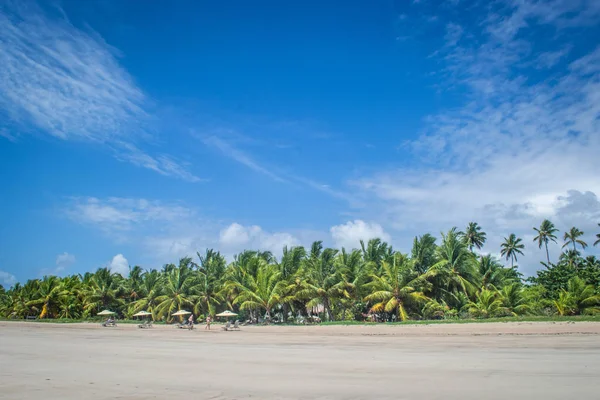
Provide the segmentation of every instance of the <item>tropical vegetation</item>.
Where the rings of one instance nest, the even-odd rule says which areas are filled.
[[[93,272],[62,277],[46,276],[7,288],[0,287],[0,315],[5,318],[76,319],[94,318],[100,310],[111,309],[125,319],[142,310],[149,311],[155,320],[173,321],[173,312],[182,309],[191,310],[199,319],[229,309],[240,314],[240,318],[261,321],[296,323],[316,316],[327,321],[399,321],[433,319],[494,318],[516,316],[556,316],[600,314],[600,261],[594,256],[581,255],[587,244],[582,238],[585,233],[574,227],[564,233],[564,250],[553,264],[548,246],[557,242],[558,230],[550,220],[544,220],[539,228],[534,228],[536,245],[545,250],[546,259],[535,275],[525,279],[519,271],[518,258],[526,252],[524,240],[511,233],[505,238],[499,249],[487,249],[493,254],[497,251],[510,265],[503,265],[500,259],[482,252],[487,235],[476,222],[469,223],[464,232],[454,228],[441,234],[439,239],[430,234],[415,237],[409,254],[404,254],[380,239],[361,241],[357,250],[327,248],[319,240],[309,247],[284,247],[280,259],[269,252],[247,250],[237,254],[229,264],[220,252],[210,249],[161,268],[145,270],[133,265],[125,277],[105,267]]]

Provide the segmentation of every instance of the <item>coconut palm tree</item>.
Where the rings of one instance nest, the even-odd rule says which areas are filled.
[[[84,284],[82,291],[82,295],[84,304],[83,308],[88,315],[94,315],[103,309],[123,306],[125,303],[124,297],[125,293],[124,280],[120,274],[111,272],[108,268],[100,268],[94,274],[86,275],[83,280]]]
[[[464,241],[460,240],[458,231],[454,227],[446,234],[442,233],[442,243],[437,247],[436,255],[439,261],[431,267],[424,276],[428,279],[432,281],[435,292],[436,298],[440,299],[446,295],[448,304],[457,303],[459,300],[456,295],[461,292],[468,296],[474,294],[479,278],[474,254],[468,250]]]
[[[152,313],[155,318],[156,316],[156,308],[160,303],[159,298],[162,294],[162,290],[164,285],[164,276],[158,271],[153,269],[145,272],[142,276],[142,281],[139,286],[138,292],[139,294],[138,299],[133,302],[131,306],[130,313],[131,314],[144,310]]]
[[[195,288],[197,292],[196,302],[194,306],[194,312],[197,314],[204,313],[210,315],[214,315],[218,306],[224,301],[224,292],[222,292],[222,283],[226,273],[226,262],[224,257],[218,252],[208,248],[204,256],[198,255],[200,262],[198,269],[197,284]]]
[[[508,261],[509,257],[511,260],[511,267],[514,267],[514,262],[517,261],[517,254],[523,255],[524,244],[521,243],[523,239],[517,238],[515,234],[511,233],[508,238],[505,237],[503,242],[501,246],[501,255],[505,257]]]
[[[539,234],[532,240],[538,242],[539,249],[544,245],[546,250],[547,258],[547,264],[550,265],[548,246],[548,242],[552,241],[556,243],[556,237],[555,233],[558,232],[553,223],[546,219],[541,223],[540,228],[532,228]]]
[[[394,256],[392,263],[386,261],[382,262],[382,270],[383,274],[371,274],[371,282],[365,285],[370,294],[363,299],[371,304],[371,311],[377,313],[382,312],[395,313],[400,321],[406,321],[409,317],[408,308],[427,302],[430,299],[423,293],[423,289],[428,286],[428,282],[412,268],[407,257],[399,253]]]
[[[530,312],[531,308],[527,299],[524,294],[522,284],[518,283],[513,283],[503,287],[499,292],[500,299],[505,310],[514,316],[526,314]]]
[[[588,285],[584,280],[576,276],[568,282],[566,293],[567,292],[577,314],[593,314],[600,313],[600,295],[596,293],[596,288],[592,285]]]
[[[380,269],[381,264],[384,260],[391,261],[391,257],[393,254],[393,250],[391,246],[390,246],[379,238],[369,239],[366,246],[363,240],[359,241],[363,255],[364,260],[368,265],[369,268]]]
[[[490,255],[486,255],[484,256],[480,256],[478,265],[480,280],[480,284],[482,288],[491,289],[499,289],[507,285],[521,281],[518,272],[513,268],[505,268],[494,258]]]
[[[324,250],[312,251],[310,256],[304,263],[303,267],[299,273],[305,283],[305,289],[301,291],[297,294],[297,298],[308,300],[307,307],[313,308],[314,307],[322,306],[328,320],[333,320],[332,307],[335,300],[346,295],[343,277],[341,271],[336,268],[335,259],[338,250],[330,248],[325,248]]]
[[[263,260],[258,270],[256,276],[249,275],[241,282],[228,282],[227,285],[234,287],[239,293],[233,302],[235,305],[239,305],[241,310],[263,310],[268,321],[271,318],[274,307],[281,303],[281,294],[285,284],[280,279],[281,274],[278,270],[276,266],[269,264]]]
[[[497,316],[502,314],[503,310],[502,304],[502,300],[498,292],[494,290],[483,289],[477,293],[475,301],[469,301],[465,307],[471,315],[477,318],[488,318]]]
[[[435,244],[436,238],[429,234],[426,234],[419,237],[415,237],[413,241],[413,245],[411,253],[411,260],[412,260],[414,269],[419,273],[425,273],[435,262],[435,252],[436,248]]]
[[[59,302],[62,296],[64,296],[68,294],[58,277],[54,276],[44,276],[44,278],[39,282],[38,289],[33,300],[29,301],[28,305],[37,306],[37,308],[41,308],[39,318],[53,318],[58,312]]]
[[[582,314],[595,314],[600,313],[600,295],[597,294],[593,285],[588,285],[580,277],[572,277],[567,284],[567,290],[563,289],[560,291],[558,299],[554,301],[554,305],[559,315]]]
[[[584,250],[587,246],[587,243],[579,238],[584,235],[584,232],[573,226],[569,231],[564,233],[564,237],[563,238],[565,242],[562,247],[563,248],[571,244],[573,245],[573,250],[577,252],[576,245],[579,244]]]
[[[475,222],[470,222],[467,227],[466,232],[460,232],[460,235],[470,251],[473,251],[473,247],[477,247],[478,249],[482,248],[486,240],[486,233],[482,231],[482,228]]]
[[[198,278],[184,261],[179,267],[171,270],[165,277],[161,295],[156,298],[157,305],[155,306],[154,313],[157,318],[165,318],[169,321],[172,319],[171,314],[175,311],[182,309],[193,307],[197,299],[198,288],[199,282]]]

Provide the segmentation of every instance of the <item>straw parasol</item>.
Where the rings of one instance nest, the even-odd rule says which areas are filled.
[[[176,312],[170,315],[174,316],[182,316],[191,314],[191,312],[186,310],[180,310]]]
[[[218,317],[231,317],[239,315],[228,310],[225,311],[221,313],[215,315]]]
[[[102,316],[106,316],[115,314],[116,313],[109,310],[104,310],[100,312],[96,315]]]
[[[152,313],[145,311],[141,311],[137,313],[132,315],[134,317],[142,317],[152,315]]]

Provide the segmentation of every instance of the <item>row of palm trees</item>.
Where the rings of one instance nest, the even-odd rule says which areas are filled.
[[[501,255],[512,263],[507,268],[491,256],[476,254],[486,242],[486,234],[477,223],[470,223],[463,233],[455,228],[441,235],[440,243],[430,234],[415,237],[410,254],[403,254],[379,239],[373,239],[353,250],[326,248],[318,240],[308,249],[301,246],[284,249],[280,260],[269,252],[245,251],[235,256],[229,265],[219,252],[210,249],[196,258],[182,258],[177,265],[168,263],[161,269],[144,270],[138,266],[130,268],[129,275],[124,277],[105,268],[83,274],[64,277],[48,276],[18,284],[8,290],[0,289],[0,313],[6,317],[73,318],[91,318],[107,307],[127,318],[141,310],[150,311],[155,319],[171,321],[173,312],[187,308],[197,316],[213,315],[224,309],[233,309],[250,319],[275,319],[288,322],[315,312],[328,320],[395,320],[472,317],[479,318],[529,314],[592,314],[600,311],[600,262],[593,256],[582,258],[576,246],[583,249],[588,245],[580,238],[584,233],[575,227],[564,234],[565,247],[572,245],[554,265],[549,261],[548,243],[556,241],[557,229],[547,219],[536,230],[538,247],[546,246],[547,268],[525,283],[515,263],[524,250],[522,239],[511,233],[502,243]],[[594,245],[600,243],[600,235]]]

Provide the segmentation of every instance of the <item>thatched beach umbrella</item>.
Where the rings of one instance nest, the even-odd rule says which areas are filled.
[[[237,314],[232,312],[228,310],[223,312],[215,315],[218,317],[231,317],[239,315]]]
[[[103,316],[113,315],[116,313],[109,310],[104,310],[100,312],[96,315]]]
[[[145,311],[141,311],[132,315],[134,317],[143,317],[147,316],[152,315],[152,313]]]
[[[191,312],[186,310],[180,310],[176,312],[170,315],[174,316],[182,316],[191,314]]]

